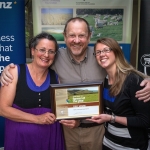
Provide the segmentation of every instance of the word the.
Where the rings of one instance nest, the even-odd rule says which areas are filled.
[[[0,62],[3,62],[8,61],[6,62],[10,61],[10,56],[2,56],[0,53]]]

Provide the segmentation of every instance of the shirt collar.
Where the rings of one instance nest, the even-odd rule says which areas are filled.
[[[68,55],[72,63],[80,64],[76,61],[77,60],[73,60],[75,59],[71,56],[69,49],[68,51],[68,47],[67,49],[66,47]],[[87,51],[86,49],[86,53],[84,59],[80,62],[85,62],[86,63],[88,56]]]

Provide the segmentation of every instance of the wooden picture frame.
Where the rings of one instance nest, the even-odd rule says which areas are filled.
[[[51,101],[52,99],[51,105],[52,111],[55,115],[57,120],[68,119],[88,118],[94,116],[94,115],[98,115],[103,112],[102,97],[102,92],[103,86],[102,82],[96,83],[98,82],[94,83],[90,83],[70,84],[52,84],[50,85]]]

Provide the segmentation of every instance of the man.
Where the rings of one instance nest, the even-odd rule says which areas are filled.
[[[87,82],[102,81],[104,78],[106,74],[104,70],[100,67],[99,68],[97,64],[93,55],[93,49],[91,48],[87,48],[88,44],[89,43],[91,34],[90,29],[88,23],[84,20],[80,18],[71,18],[67,23],[64,29],[64,39],[67,46],[67,49],[61,49],[58,53],[56,60],[53,66],[54,70],[57,72],[61,83],[72,83]],[[90,122],[90,123],[84,120],[81,120],[81,124],[79,127],[79,123],[78,121],[62,120],[63,121],[59,121],[63,124],[65,138],[67,149],[68,150],[81,150],[79,149],[85,150],[89,149],[92,150],[96,150],[101,149],[102,141],[104,132],[104,128],[103,125],[94,124]],[[78,127],[76,128],[73,127]]]
[[[55,61],[52,67],[55,70],[59,77],[60,83],[72,83],[87,82],[91,82],[102,81],[106,75],[106,73],[97,63],[93,55],[93,48],[88,46],[90,39],[91,34],[88,22],[82,18],[77,17],[69,19],[65,25],[64,32],[64,38],[67,48],[63,48],[58,51]],[[63,125],[66,147],[67,150],[102,150],[102,141],[104,133],[104,129],[103,125],[94,124],[85,120],[62,120],[60,121]],[[144,91],[139,91],[136,96],[140,97],[146,101],[150,99],[150,81],[144,80],[142,86],[148,85],[142,90]],[[2,84],[9,84],[5,80],[12,82],[9,78],[13,78],[8,72],[10,66],[7,66],[1,75],[3,75],[2,80]]]

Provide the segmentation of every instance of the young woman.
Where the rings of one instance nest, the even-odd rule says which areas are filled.
[[[113,150],[111,149],[118,150],[148,150],[148,140],[147,129],[150,125],[150,102],[144,103],[143,101],[139,101],[135,96],[136,91],[141,89],[140,83],[145,77],[143,74],[133,68],[125,59],[122,51],[118,43],[114,39],[110,38],[102,38],[97,40],[94,49],[94,54],[99,65],[105,69],[108,75],[105,79],[104,84],[103,98],[104,100],[104,114],[100,114],[99,116],[95,116],[88,120],[100,123],[106,122],[105,127],[105,133],[103,141],[103,150]]]

